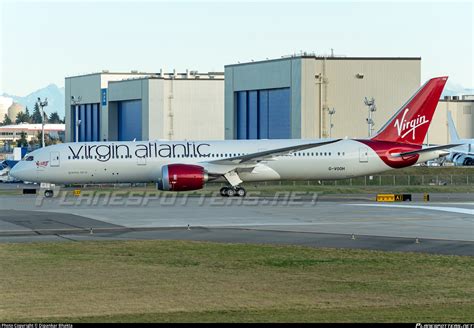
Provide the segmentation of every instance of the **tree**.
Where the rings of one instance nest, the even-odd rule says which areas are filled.
[[[49,122],[55,124],[57,124],[62,123],[62,122],[57,112],[54,112],[50,114],[49,118]]]
[[[11,119],[9,118],[7,114],[5,114],[4,117],[2,124],[3,125],[11,125],[12,123]]]
[[[15,122],[16,124],[23,123],[29,123],[30,119],[29,115],[28,115],[22,111],[17,114]]]
[[[42,120],[40,108],[38,104],[39,103],[35,103],[34,109],[33,113],[31,117],[31,122],[34,123],[38,124],[42,123]]]
[[[31,115],[30,115],[28,107],[26,105],[25,112],[25,118],[27,118],[27,123],[31,123]]]
[[[20,139],[17,140],[17,146],[20,147],[28,147],[28,142],[26,138],[26,134],[27,135],[23,130],[20,135],[21,136]]]
[[[49,134],[45,134],[45,146],[48,146],[57,143],[56,141],[51,138],[50,138]],[[37,136],[38,143],[41,144],[42,140],[42,132],[40,131],[38,131]]]

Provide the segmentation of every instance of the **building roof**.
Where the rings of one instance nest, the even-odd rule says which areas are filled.
[[[146,80],[156,79],[169,80],[181,81],[185,80],[194,81],[203,81],[224,80],[224,72],[210,72],[206,73],[202,72],[192,71],[188,73],[166,73],[150,76],[146,76],[132,77],[120,80],[110,81],[109,80],[109,84],[127,82],[127,81]]]
[[[283,56],[280,58],[261,60],[225,65],[225,67],[230,67],[243,65],[254,64],[259,64],[267,62],[282,61],[296,59],[307,59],[324,60],[322,59],[329,60],[388,60],[421,60],[421,57],[357,57],[335,56],[331,56],[300,54],[294,54],[296,55]]]
[[[446,96],[442,99],[440,99],[440,102],[466,102],[470,103],[474,102],[474,95],[461,95],[459,96]]]
[[[135,79],[158,78],[163,78],[165,79],[173,77],[180,79],[195,79],[195,75],[202,76],[224,76],[224,72],[200,72],[193,70],[189,70],[191,71],[180,73],[174,73],[152,72],[154,73],[146,72],[140,72],[136,71],[128,72],[112,72],[106,71],[91,73],[84,74],[65,77],[67,79],[87,76],[100,75],[119,75],[130,76],[129,80],[130,79]],[[117,82],[115,81],[109,81],[112,82]]]
[[[0,126],[0,131],[16,131],[20,132],[23,131],[27,132],[28,131],[41,131],[42,129],[42,124],[38,124],[20,123],[21,124],[8,125],[4,126]],[[65,124],[45,124],[45,128],[44,126],[45,131],[65,131]]]

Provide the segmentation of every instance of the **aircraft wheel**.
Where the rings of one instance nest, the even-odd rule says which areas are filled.
[[[228,197],[232,197],[235,196],[236,192],[234,189],[235,188],[228,188],[226,192],[226,194]]]
[[[241,197],[245,197],[246,193],[246,190],[244,188],[240,187],[239,187],[236,192],[237,196]]]
[[[227,187],[222,187],[220,190],[220,195],[224,197],[229,196],[227,195],[227,191],[229,188]]]
[[[53,190],[45,190],[44,195],[46,198],[50,198],[53,197],[54,193]]]

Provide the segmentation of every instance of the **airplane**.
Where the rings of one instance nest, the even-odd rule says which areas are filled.
[[[447,145],[422,148],[422,144],[431,121],[439,99],[448,77],[438,77],[427,81],[390,119],[375,136],[367,139],[330,139],[308,140],[295,139],[196,141],[134,141],[84,142],[57,144],[36,150],[26,155],[10,172],[15,178],[43,184],[45,197],[53,197],[52,187],[56,184],[125,183],[156,182],[158,190],[171,191],[201,190],[207,182],[220,181],[227,183],[220,191],[222,196],[246,196],[246,190],[240,185],[244,182],[288,180],[309,180],[342,179],[375,174],[390,169],[396,169],[410,166],[447,155],[446,149],[458,145]]]
[[[9,175],[9,173],[12,167],[13,167],[20,161],[12,160],[5,160],[1,162],[0,163],[0,182],[15,182],[15,179]]]
[[[452,112],[448,111],[448,123],[450,138],[452,143],[458,143],[463,145],[451,149],[449,154],[446,159],[454,163],[455,166],[470,166],[474,165],[474,139],[460,139],[454,124],[451,113]]]

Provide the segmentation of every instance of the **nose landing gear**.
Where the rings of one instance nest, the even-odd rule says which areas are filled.
[[[234,187],[222,187],[220,190],[220,195],[224,197],[235,197],[233,196],[239,197],[243,197],[246,195],[246,191],[245,189],[241,187],[236,186]]]

